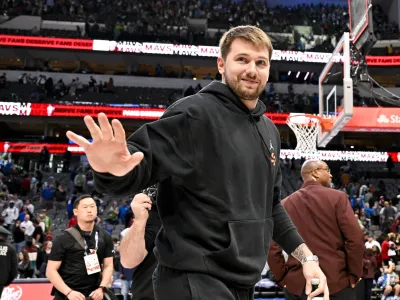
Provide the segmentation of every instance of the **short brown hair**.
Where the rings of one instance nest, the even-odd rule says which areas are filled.
[[[272,42],[266,33],[261,29],[255,26],[247,25],[241,26],[234,27],[224,33],[220,40],[219,46],[222,59],[223,57],[225,60],[230,51],[231,45],[236,38],[242,38],[253,43],[256,47],[267,47],[269,55],[269,60],[271,61],[273,50]]]

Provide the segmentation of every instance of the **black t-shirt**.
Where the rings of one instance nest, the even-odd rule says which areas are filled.
[[[43,244],[44,242],[44,235],[42,227],[40,225],[36,225],[38,226],[35,226],[35,229],[33,234],[32,235],[36,240],[36,238],[38,234],[40,235],[39,242]]]
[[[66,191],[62,191],[61,193],[61,191],[57,189],[55,193],[56,202],[63,202],[63,204],[66,200]]]
[[[20,226],[14,226],[13,233],[14,244],[15,243],[19,243],[24,241],[25,239],[25,235],[23,231],[22,233]]]
[[[153,205],[151,210],[149,213],[149,217],[146,224],[145,235],[145,243],[148,254],[141,264],[137,266],[135,270],[133,275],[131,293],[132,291],[132,300],[155,300],[152,281],[152,275],[157,265],[157,260],[153,252],[155,245],[154,241],[161,227],[161,223],[157,209],[157,205]]]
[[[53,261],[63,261],[58,271],[61,277],[68,286],[72,289],[80,292],[87,297],[93,291],[98,288],[101,280],[100,272],[90,275],[87,274],[84,258],[84,250],[78,243],[72,235],[65,231],[62,235],[56,238],[53,244],[49,259]],[[101,228],[96,226],[91,235],[87,233],[88,236],[86,240],[89,249],[95,249],[95,235],[98,231],[98,246],[97,253],[100,265],[102,265],[104,259],[110,257],[114,257],[114,247],[112,241],[111,236]],[[83,234],[77,225],[77,229]]]
[[[14,179],[9,180],[6,184],[8,188],[10,194],[14,194],[19,192],[20,190],[20,183],[18,179],[16,178],[12,178]]]

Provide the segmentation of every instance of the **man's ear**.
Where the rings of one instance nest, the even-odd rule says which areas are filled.
[[[225,60],[221,57],[218,57],[217,62],[218,70],[221,75],[225,74],[224,73]]]
[[[316,175],[314,170],[311,174],[311,178],[312,177],[314,181],[318,181],[317,180],[319,177],[317,173]]]

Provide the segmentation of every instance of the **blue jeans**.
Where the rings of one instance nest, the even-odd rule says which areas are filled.
[[[14,243],[15,251],[16,249],[17,254],[23,250],[25,246],[25,241],[23,241],[19,243]]]
[[[132,284],[132,280],[126,280],[122,279],[121,282],[121,293],[123,296],[123,300],[128,300],[128,294],[130,290]]]

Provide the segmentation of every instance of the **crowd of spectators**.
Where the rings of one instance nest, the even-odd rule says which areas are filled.
[[[400,186],[398,186],[397,194],[393,197],[388,196],[386,184],[383,180],[379,180],[377,186],[370,183],[370,179],[364,176],[357,178],[354,176],[350,163],[341,168],[340,179],[340,189],[347,194],[355,215],[359,223],[360,227],[365,233],[365,244],[363,264],[363,276],[366,299],[371,299],[373,286],[381,290],[381,299],[385,299],[390,295],[395,296],[395,300],[400,294],[399,275],[397,266],[400,261],[400,205],[399,201],[400,197]],[[387,170],[390,174],[395,166],[390,157],[385,165]]]
[[[231,26],[250,24],[259,26],[267,32],[284,33],[295,33],[294,38],[274,37],[274,47],[299,50],[331,51],[337,40],[343,32],[349,30],[349,21],[348,8],[342,5],[318,4],[269,7],[268,1],[244,0],[192,0],[178,1],[174,0],[158,1],[139,0],[134,2],[126,0],[113,1],[109,0],[100,1],[88,0],[75,1],[67,0],[58,1],[50,0],[43,1],[35,0],[26,1],[3,1],[0,5],[0,12],[11,17],[24,14],[29,15],[39,15],[46,19],[64,21],[78,21],[86,23],[84,28],[77,27],[76,35],[80,37],[121,40],[150,41],[196,44],[216,45],[224,30]],[[399,39],[399,25],[389,21],[387,16],[379,5],[373,5],[373,12],[375,33],[378,39]],[[211,35],[206,29],[194,29],[186,30],[187,18],[200,19],[208,19],[207,28],[213,28],[217,31]],[[297,33],[295,26],[309,26],[313,29],[307,34]],[[39,28],[33,28],[33,35],[46,35],[46,31]],[[315,38],[323,34],[325,38]]]
[[[33,176],[22,169],[11,164],[4,164],[0,171],[0,225],[8,229],[12,234],[12,238],[14,246],[18,254],[18,278],[44,278],[48,257],[51,250],[53,237],[51,233],[52,229],[52,219],[47,213],[46,204],[44,200],[56,183],[52,182],[46,183],[43,187],[40,203],[41,208],[32,204],[34,199],[31,190],[35,189],[39,181],[43,179],[43,175],[40,171]],[[54,197],[60,203],[64,203],[66,194],[62,185],[58,185],[57,189],[54,190]]]
[[[386,299],[387,296],[394,295],[396,300],[400,294],[399,275],[400,249],[400,214],[399,195],[393,199],[389,199],[384,196],[385,184],[380,180],[380,187],[375,187],[367,182],[361,185],[360,183],[350,185],[346,190],[349,195],[355,215],[361,227],[365,233],[365,244],[363,264],[364,275],[363,278],[367,295],[367,299],[371,299],[371,288],[375,287],[381,290],[382,295],[381,299]]]
[[[71,157],[63,156],[63,161],[67,161],[62,177],[55,178],[49,165],[45,148],[36,158],[39,163],[34,170],[28,168],[27,159],[20,158],[17,164],[5,161],[0,166],[0,224],[13,232],[12,239],[19,256],[18,273],[20,278],[44,278],[47,259],[52,247],[52,240],[64,229],[76,225],[72,209],[74,201],[79,195],[89,193],[96,200],[98,211],[98,222],[113,237],[116,253],[116,265],[114,279],[129,280],[129,278],[120,278],[120,266],[118,260],[118,248],[121,232],[134,223],[134,216],[130,207],[130,198],[117,199],[97,193],[93,184],[93,173],[89,167],[80,163],[70,164]],[[393,285],[390,278],[397,274],[395,266],[400,262],[400,195],[393,197],[384,179],[376,178],[376,173],[370,178],[369,173],[357,170],[357,162],[348,162],[344,165],[339,162],[332,171],[334,175],[334,188],[339,189],[346,193],[361,227],[365,231],[364,280],[370,291],[372,287],[380,287],[381,293],[397,295],[400,289]],[[296,178],[302,161],[285,159],[280,161],[284,178]],[[397,172],[395,164],[389,159],[383,171],[390,175]],[[297,186],[301,185],[300,179]],[[399,184],[398,180],[393,184]]]

